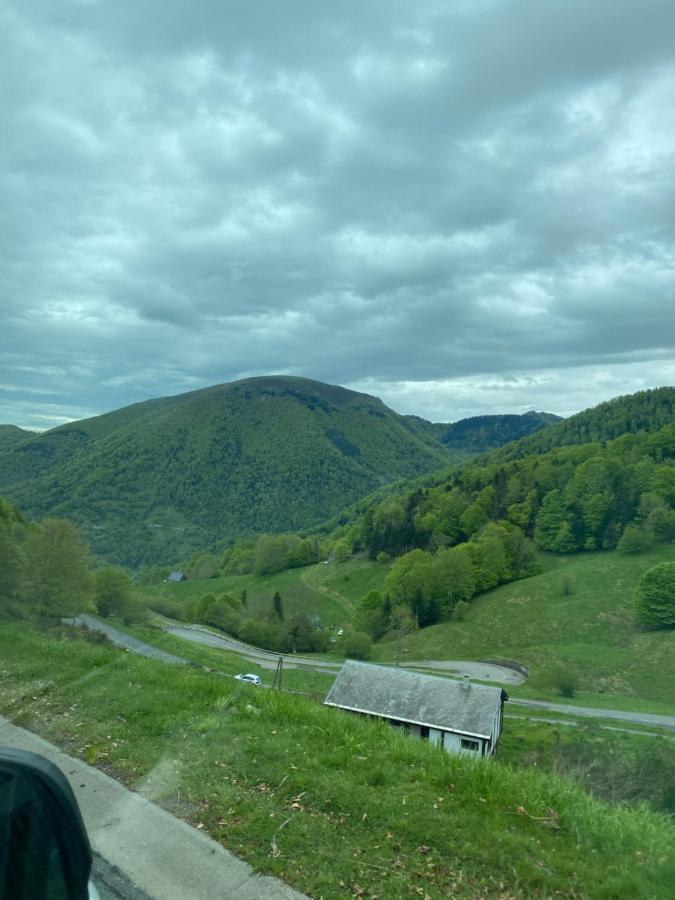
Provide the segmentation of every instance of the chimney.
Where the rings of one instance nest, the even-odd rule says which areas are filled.
[[[465,673],[463,676],[462,688],[465,690],[469,690],[470,688],[470,675]]]

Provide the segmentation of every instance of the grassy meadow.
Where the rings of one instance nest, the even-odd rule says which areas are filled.
[[[151,602],[154,597],[163,596],[186,601],[195,600],[207,593],[218,595],[228,591],[239,597],[245,589],[247,597],[247,609],[255,617],[267,615],[276,590],[282,595],[284,614],[290,616],[299,611],[309,616],[319,616],[323,626],[347,624],[353,618],[356,601],[370,588],[364,586],[374,579],[381,585],[388,568],[363,560],[291,569],[265,576],[247,575],[233,575],[207,579],[190,580],[179,583],[138,587],[140,593]]]
[[[634,599],[637,582],[644,571],[659,562],[675,559],[675,547],[660,547],[645,553],[629,556],[613,551],[581,553],[568,556],[540,554],[544,570],[540,575],[501,586],[474,598],[464,621],[439,624],[410,634],[403,641],[404,659],[512,659],[530,667],[528,682],[513,694],[585,705],[670,713],[675,710],[675,632],[671,630],[644,630],[635,620]],[[264,614],[269,610],[274,590],[280,591],[287,616],[300,609],[311,616],[318,615],[324,625],[344,625],[352,620],[359,598],[372,589],[382,589],[389,566],[358,557],[344,562],[289,570],[271,576],[232,576],[142,589],[149,603],[160,593],[177,598],[195,599],[205,593],[247,590],[248,606],[255,613]],[[560,697],[556,684],[560,671],[571,671],[579,683],[573,699],[565,701]],[[396,659],[396,641],[383,641],[375,646],[373,660],[387,662]]]
[[[610,698],[624,698],[624,708],[639,708],[639,701],[647,701],[656,712],[675,710],[675,630],[644,630],[635,620],[634,599],[637,582],[644,571],[659,562],[675,559],[675,547],[662,547],[636,556],[625,556],[613,551],[587,553],[564,556],[543,555],[544,573],[505,585],[474,598],[464,621],[431,626],[405,638],[405,657],[413,659],[479,659],[496,658],[517,660],[530,668],[528,682],[512,693],[552,698],[559,669],[570,670],[578,677],[579,687],[573,703],[613,706]],[[377,660],[392,660],[397,650],[394,641],[376,646]]]
[[[675,873],[675,833],[669,820],[645,809],[606,806],[566,780],[532,770],[520,772],[498,762],[461,758],[404,737],[387,726],[337,712],[302,697],[263,691],[186,667],[174,667],[80,639],[34,631],[24,624],[5,624],[0,631],[0,708],[3,714],[105,770],[205,831],[263,872],[274,874],[315,897],[542,898],[669,898]]]

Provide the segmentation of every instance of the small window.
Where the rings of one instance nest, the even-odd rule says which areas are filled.
[[[420,726],[420,735],[421,739],[426,740],[430,739],[429,738],[429,727],[427,726]]]
[[[480,745],[478,741],[464,738],[461,738],[461,749],[473,751],[478,752],[480,749]]]

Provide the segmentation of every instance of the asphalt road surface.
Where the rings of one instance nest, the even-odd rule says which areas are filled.
[[[467,674],[474,678],[505,684],[517,685],[525,681],[525,676],[517,670],[505,666],[471,661],[453,660],[427,660],[415,661],[406,659],[404,666],[408,668],[441,671],[460,675]],[[238,653],[248,660],[265,668],[275,669],[280,654],[255,648],[224,636],[217,635],[193,626],[164,625],[166,631],[193,642]],[[337,673],[341,667],[341,663],[309,658],[292,654],[283,656],[285,668],[302,668],[330,673]]]
[[[226,636],[220,636],[193,626],[180,626],[166,625],[163,630],[194,643],[226,650],[237,653],[249,661],[269,669],[275,669],[279,658],[280,654],[259,649],[239,642]],[[340,663],[303,657],[293,654],[283,656],[285,668],[310,669],[314,671],[324,671],[330,673],[337,673],[341,667]]]
[[[82,625],[90,629],[104,634],[116,645],[133,651],[144,656],[161,660],[170,663],[187,665],[188,661],[180,657],[151,646],[87,614],[81,614],[74,619],[65,621],[77,625]]]
[[[94,853],[93,863],[90,881],[94,884],[98,892],[100,900],[152,900],[148,894],[140,890],[118,867],[110,863],[99,855]]]
[[[567,714],[587,718],[601,718],[645,726],[658,727],[675,731],[675,716],[669,716],[638,712],[560,704],[547,701],[517,699],[513,698],[508,701],[510,705]],[[166,630],[191,641],[236,652],[246,659],[266,668],[275,668],[279,655],[241,644],[237,641],[209,633],[198,628],[183,626],[165,626]],[[437,671],[455,672],[486,680],[493,680],[503,683],[518,684],[524,680],[523,676],[511,669],[478,662],[422,660],[418,662],[406,661],[406,667],[433,669]],[[90,616],[82,615],[75,621],[106,634],[117,644],[144,655],[176,663],[187,663],[188,661],[150,646]],[[328,673],[338,671],[341,664],[289,655],[284,657],[284,666],[311,669]]]

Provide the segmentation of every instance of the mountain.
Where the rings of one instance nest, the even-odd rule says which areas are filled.
[[[14,448],[35,434],[34,432],[28,431],[11,424],[0,424],[0,452]]]
[[[303,529],[327,517],[382,484],[447,465],[461,456],[440,444],[417,423],[392,411],[375,397],[305,379],[279,376],[250,379],[141,403],[29,437],[0,455],[0,493],[19,504],[28,517],[61,516],[83,524],[95,550],[127,564],[174,559],[225,536],[249,532]]]
[[[581,412],[490,453],[489,460],[501,462],[546,452],[559,447],[612,440],[626,433],[653,432],[675,422],[675,387],[665,386],[618,397]]]
[[[675,388],[661,388],[614,399],[485,454],[466,459],[459,465],[390,485],[354,504],[324,524],[322,530],[340,537],[345,533],[372,557],[382,551],[394,557],[414,548],[434,550],[478,538],[488,523],[505,523],[519,528],[542,549],[563,552],[616,547],[628,525],[632,543],[666,541],[675,533],[673,514],[673,459],[675,455]]]
[[[461,449],[466,452],[475,453],[482,453],[519,439],[542,429],[554,423],[561,421],[561,417],[550,413],[531,411],[521,415],[506,414],[500,415],[482,415],[464,419],[445,427],[440,439],[448,448]]]

